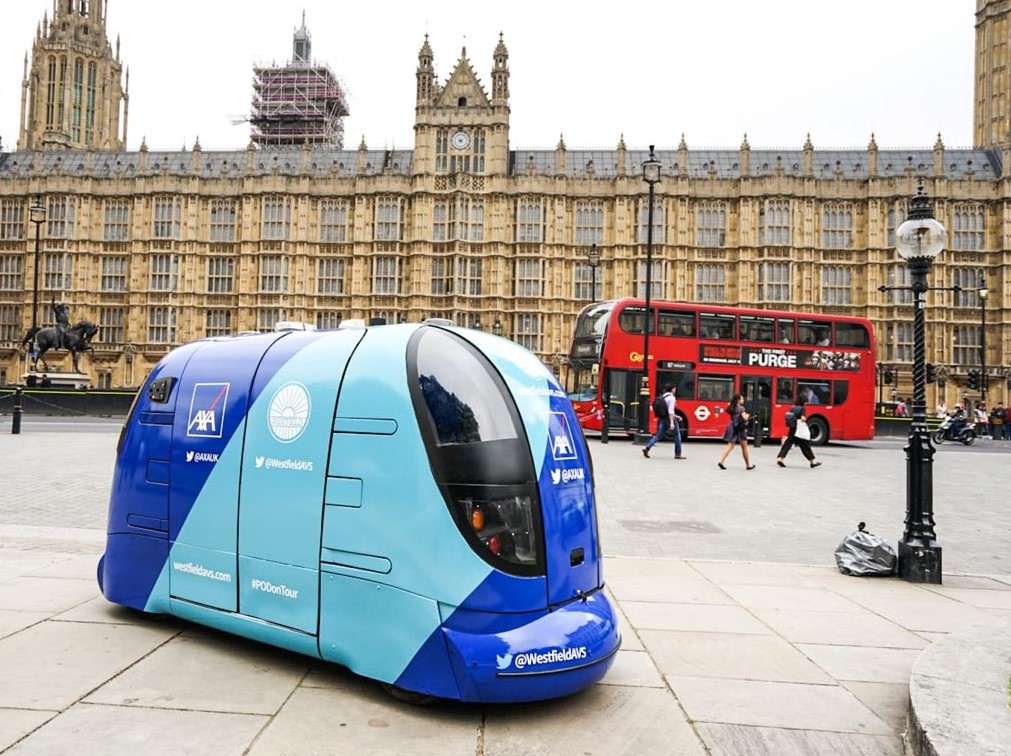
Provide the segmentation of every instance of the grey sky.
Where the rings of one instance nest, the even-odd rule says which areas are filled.
[[[414,74],[423,33],[429,31],[439,79],[449,76],[463,45],[487,89],[490,84],[491,55],[501,29],[510,52],[511,143],[514,148],[552,148],[563,131],[569,148],[614,148],[622,131],[629,147],[675,147],[683,130],[690,147],[737,147],[745,130],[753,147],[800,147],[808,130],[816,148],[865,146],[873,129],[880,147],[932,146],[939,129],[948,147],[971,145],[974,7],[972,0],[724,0],[720,2],[552,2],[525,0],[502,2],[367,2],[211,0],[110,0],[109,37],[122,36],[122,57],[131,70],[129,148],[136,149],[144,135],[151,149],[175,149],[199,136],[204,149],[244,148],[248,141],[248,125],[231,123],[249,112],[252,61],[288,60],[292,33],[304,5],[317,59],[330,63],[349,91],[351,115],[346,121],[346,147],[356,147],[363,132],[370,147],[410,148],[413,143]],[[6,150],[16,143],[23,55],[50,0],[1,0],[0,20],[0,133]]]

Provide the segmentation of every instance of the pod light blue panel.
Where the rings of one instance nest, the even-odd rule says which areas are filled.
[[[318,570],[299,567],[239,555],[239,574],[241,578],[239,593],[239,604],[243,614],[260,618],[315,635],[317,626],[317,616]]]
[[[245,637],[315,658],[319,657],[316,637],[299,631],[277,626],[259,619],[178,600],[171,600],[166,607],[166,611],[184,619],[214,628],[224,632]]]
[[[358,478],[339,477],[331,476],[326,479],[325,503],[329,505],[355,507],[360,507],[362,502],[362,480]]]
[[[438,604],[430,599],[384,584],[337,574],[322,573],[320,652],[323,658],[346,666],[357,673],[390,683],[395,682],[422,644],[439,624]]]
[[[236,607],[236,568],[234,551],[213,550],[177,542],[172,548],[169,561],[171,592],[173,596],[206,605],[234,611]]]

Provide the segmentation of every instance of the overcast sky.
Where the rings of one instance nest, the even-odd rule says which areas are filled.
[[[129,147],[136,150],[145,135],[150,149],[177,149],[198,135],[204,149],[242,149],[248,142],[248,125],[231,123],[249,113],[252,63],[289,59],[292,33],[304,5],[317,59],[329,63],[348,88],[351,114],[346,120],[345,147],[355,148],[364,132],[369,148],[412,147],[417,53],[426,30],[430,35],[440,81],[450,74],[463,44],[487,90],[490,86],[491,55],[501,29],[510,52],[511,144],[514,148],[553,148],[561,131],[569,148],[614,148],[622,131],[629,147],[675,147],[683,131],[690,147],[738,147],[746,130],[752,147],[800,147],[808,130],[816,148],[865,146],[873,130],[881,147],[931,146],[940,130],[948,147],[972,144],[973,0],[750,0],[639,2],[553,2],[526,0],[487,2],[373,0],[366,2],[231,0],[109,0],[109,40],[122,36],[122,57],[131,71]],[[24,54],[50,0],[0,0],[0,131],[5,149],[15,148]]]

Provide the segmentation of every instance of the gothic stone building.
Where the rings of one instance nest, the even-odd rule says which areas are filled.
[[[329,329],[346,317],[415,321],[434,316],[500,332],[528,347],[554,366],[563,364],[577,312],[591,300],[644,292],[646,189],[640,170],[644,149],[569,150],[561,138],[553,151],[524,150],[511,147],[508,53],[502,40],[494,50],[489,90],[482,84],[464,50],[446,81],[438,80],[427,38],[418,56],[414,150],[329,149],[203,151],[198,143],[180,152],[125,151],[125,92],[119,87],[120,65],[105,39],[104,3],[60,0],[37,36],[25,82],[19,150],[0,156],[0,379],[15,380],[23,367],[19,341],[31,323],[34,234],[27,207],[40,194],[49,209],[42,233],[40,313],[47,319],[50,299],[69,301],[73,317],[95,320],[101,327],[93,358],[84,360],[98,385],[135,385],[171,346],[207,335],[269,329],[279,320],[305,321]],[[797,150],[751,150],[746,138],[737,150],[698,151],[681,144],[657,152],[664,169],[656,200],[654,296],[674,300],[864,315],[876,324],[881,362],[897,366],[901,393],[911,390],[912,309],[903,293],[881,294],[877,286],[909,280],[894,251],[894,233],[921,178],[951,242],[931,272],[934,284],[987,285],[987,365],[1011,365],[1011,155],[1008,93],[1009,2],[978,0],[975,148],[952,150],[938,140],[926,150],[879,150],[872,136],[866,149],[816,150],[809,139]],[[929,360],[946,369],[948,403],[967,395],[965,372],[979,363],[980,307],[975,290],[957,294],[931,292],[928,310]],[[594,292],[586,254],[595,243],[603,255]],[[991,399],[1008,399],[1006,376],[991,379]]]

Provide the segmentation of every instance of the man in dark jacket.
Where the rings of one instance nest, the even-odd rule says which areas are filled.
[[[817,461],[811,447],[809,430],[806,434],[797,435],[798,427],[802,420],[806,429],[806,416],[805,401],[803,397],[798,397],[797,402],[788,412],[786,417],[788,433],[777,456],[777,465],[785,468],[785,458],[794,444],[799,447],[812,468],[820,466],[821,462]]]
[[[991,411],[989,417],[989,421],[991,428],[991,435],[994,440],[1003,440],[1007,438],[1011,438],[1010,429],[1008,423],[1007,413],[1002,403],[998,402]]]

